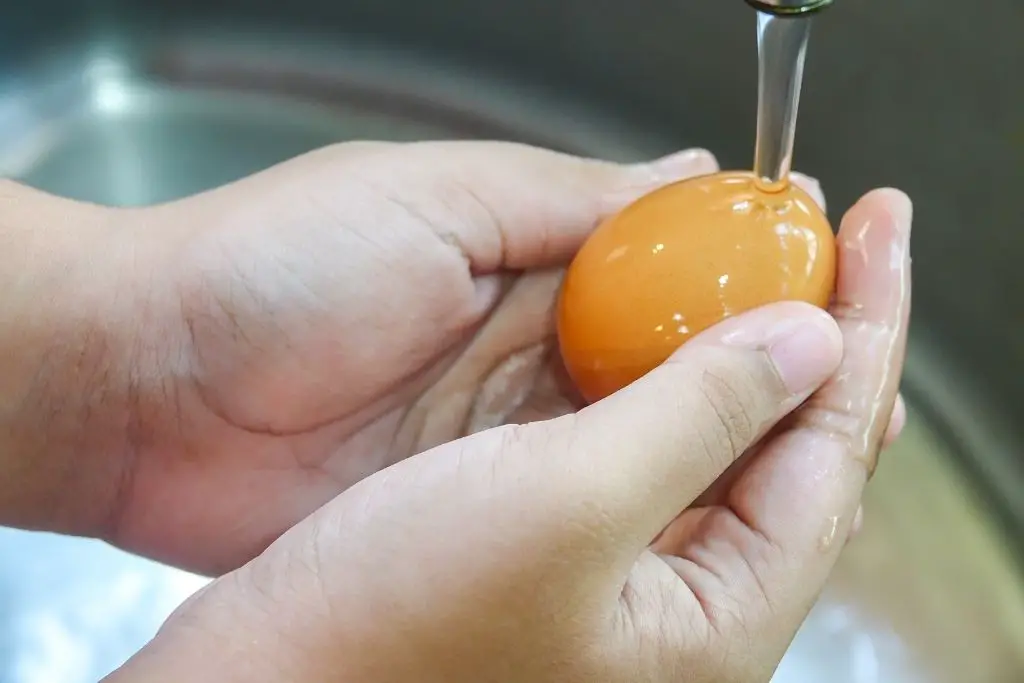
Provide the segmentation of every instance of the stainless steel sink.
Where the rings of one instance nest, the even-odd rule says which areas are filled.
[[[192,1],[41,1],[7,4],[0,46],[0,172],[57,194],[117,205],[142,205],[172,199],[235,179],[302,152],[346,138],[504,137],[617,159],[642,158],[692,143],[713,148],[729,166],[748,165],[753,122],[753,19],[740,0],[700,4],[662,0],[436,0],[427,4],[395,0]],[[1024,91],[994,76],[995,64],[1024,65],[1023,16],[1015,0],[994,0],[967,25],[949,0],[842,2],[820,22],[813,47],[799,138],[798,165],[823,179],[837,213],[866,188],[887,183],[908,189],[917,201],[915,321],[907,386],[913,419],[905,442],[887,458],[869,493],[867,533],[850,547],[835,578],[776,676],[779,683],[1007,683],[1024,679],[1024,410],[1024,320],[1010,293],[1024,292],[1018,188],[1024,181]],[[0,529],[0,683],[74,683],[99,679],[144,643],[171,609],[205,581],[89,542]]]

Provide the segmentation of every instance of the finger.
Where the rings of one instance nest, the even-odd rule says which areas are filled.
[[[698,497],[687,511],[727,505],[729,493],[736,482],[741,478],[760,451],[756,446],[740,458],[702,494]],[[655,552],[665,554],[676,554],[693,532],[695,520],[683,513],[665,529],[653,542],[651,548]],[[883,442],[884,449],[892,446],[899,438],[906,424],[907,415],[904,397],[899,394]],[[856,515],[850,533],[851,540],[862,531],[864,510],[861,506]]]
[[[884,437],[897,411],[898,390],[903,368],[911,303],[910,233],[912,220],[912,204],[905,194],[895,190],[879,190],[869,194],[850,211],[839,233],[840,253],[836,303],[832,311],[840,326],[848,353],[835,380],[800,411],[794,431],[799,428],[841,444],[854,461],[864,465],[868,473],[873,473]]]
[[[856,537],[862,532],[864,523],[864,509],[862,504],[858,509],[851,524],[850,535],[851,539]]]
[[[845,354],[837,374],[795,414],[787,429],[766,443],[728,494],[728,505],[688,539],[679,553],[690,562],[683,564],[683,574],[695,592],[716,590],[733,604],[749,606],[739,627],[766,639],[782,652],[820,592],[852,526],[866,482],[874,468],[896,399],[904,357],[910,305],[910,270],[909,241],[912,207],[906,196],[892,189],[871,192],[849,212],[839,233],[840,253],[835,315],[843,334]]]
[[[795,172],[791,174],[792,182],[808,193],[818,204],[822,211],[827,211],[827,202],[821,185],[818,180],[809,176]]]
[[[760,449],[755,447],[741,457],[703,493],[695,500],[692,507],[696,508],[722,505],[726,504],[728,495],[733,486],[742,476],[751,463],[757,456]],[[883,443],[885,449],[894,444],[901,434],[906,424],[906,409],[904,400],[902,396],[898,396],[889,423]],[[657,551],[668,551],[661,542],[654,544],[653,548]],[[674,537],[679,536],[678,531],[670,535]]]
[[[358,169],[359,176],[402,191],[402,201],[430,217],[443,235],[463,252],[475,273],[537,268],[567,263],[600,221],[637,198],[669,183],[719,170],[712,153],[697,149],[683,151],[654,161],[630,165],[582,158],[519,144],[495,142],[428,142],[397,146],[388,154],[377,154]]]
[[[907,420],[907,411],[905,402],[903,396],[899,395],[896,400],[894,408],[887,427],[883,441],[884,447],[888,447],[894,444],[901,435],[906,424]]]
[[[842,347],[834,320],[823,311],[806,304],[789,302],[773,305],[731,319],[694,338],[667,363],[624,390],[565,419],[521,427],[518,466],[525,469],[541,467],[547,472],[547,510],[561,529],[591,528],[599,551],[616,554],[613,571],[627,572],[640,552],[739,456],[821,385],[838,366]]]

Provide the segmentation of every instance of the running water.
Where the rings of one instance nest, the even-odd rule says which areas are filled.
[[[797,118],[807,48],[811,24],[810,16],[803,15],[775,15],[765,12],[758,12],[757,31],[759,62],[759,83],[754,172],[761,189],[770,192],[780,191],[787,186],[792,164]]]

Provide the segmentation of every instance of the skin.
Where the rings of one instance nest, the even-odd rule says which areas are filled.
[[[905,413],[896,398],[909,308],[909,200],[893,189],[869,193],[847,216],[840,234],[840,284],[834,318],[792,303],[757,311],[713,329],[635,387],[582,410],[554,356],[551,311],[562,268],[599,220],[648,190],[716,167],[709,154],[694,151],[631,168],[498,143],[369,144],[328,148],[207,194],[144,210],[114,210],[68,202],[7,183],[0,193],[5,206],[2,319],[1,357],[0,521],[17,526],[100,537],[126,549],[221,578],[178,611],[156,640],[113,679],[477,681],[766,680],[828,575],[843,543],[855,524],[860,497],[884,440],[897,435]],[[768,331],[780,321],[819,333],[801,347],[804,378],[798,390],[785,388]]]

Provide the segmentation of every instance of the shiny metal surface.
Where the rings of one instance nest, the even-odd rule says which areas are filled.
[[[807,14],[818,11],[832,4],[833,0],[747,0],[748,4],[761,11],[779,15],[786,15]]]
[[[727,166],[748,167],[755,94],[750,9],[741,3],[565,0],[438,0],[430,4],[395,0],[294,0],[286,6],[267,0],[42,1],[7,5],[0,47],[0,172],[59,194],[113,204],[138,205],[167,200],[236,178],[308,149],[347,138],[501,137],[618,159],[642,158],[692,144],[713,148]],[[1001,683],[1024,680],[1024,586],[1017,540],[1024,537],[1024,433],[1019,396],[1024,386],[1024,319],[1006,308],[1024,287],[1024,239],[1008,226],[1020,219],[1019,188],[1024,181],[1024,94],[993,75],[991,64],[1024,64],[1017,0],[992,0],[968,32],[943,0],[909,0],[899,3],[840,3],[817,19],[795,165],[823,179],[836,215],[865,189],[884,183],[906,188],[917,200],[915,251],[916,308],[907,386],[914,414],[907,438],[884,462],[869,492],[866,535],[855,541],[778,674],[776,683]],[[163,616],[204,581],[124,555],[98,543],[0,530],[0,683],[96,681],[152,636]]]
[[[758,11],[757,18],[758,73],[757,131],[755,142],[754,174],[764,188],[773,191],[784,188],[788,180],[792,165],[805,63],[812,23],[810,18],[778,16]]]

